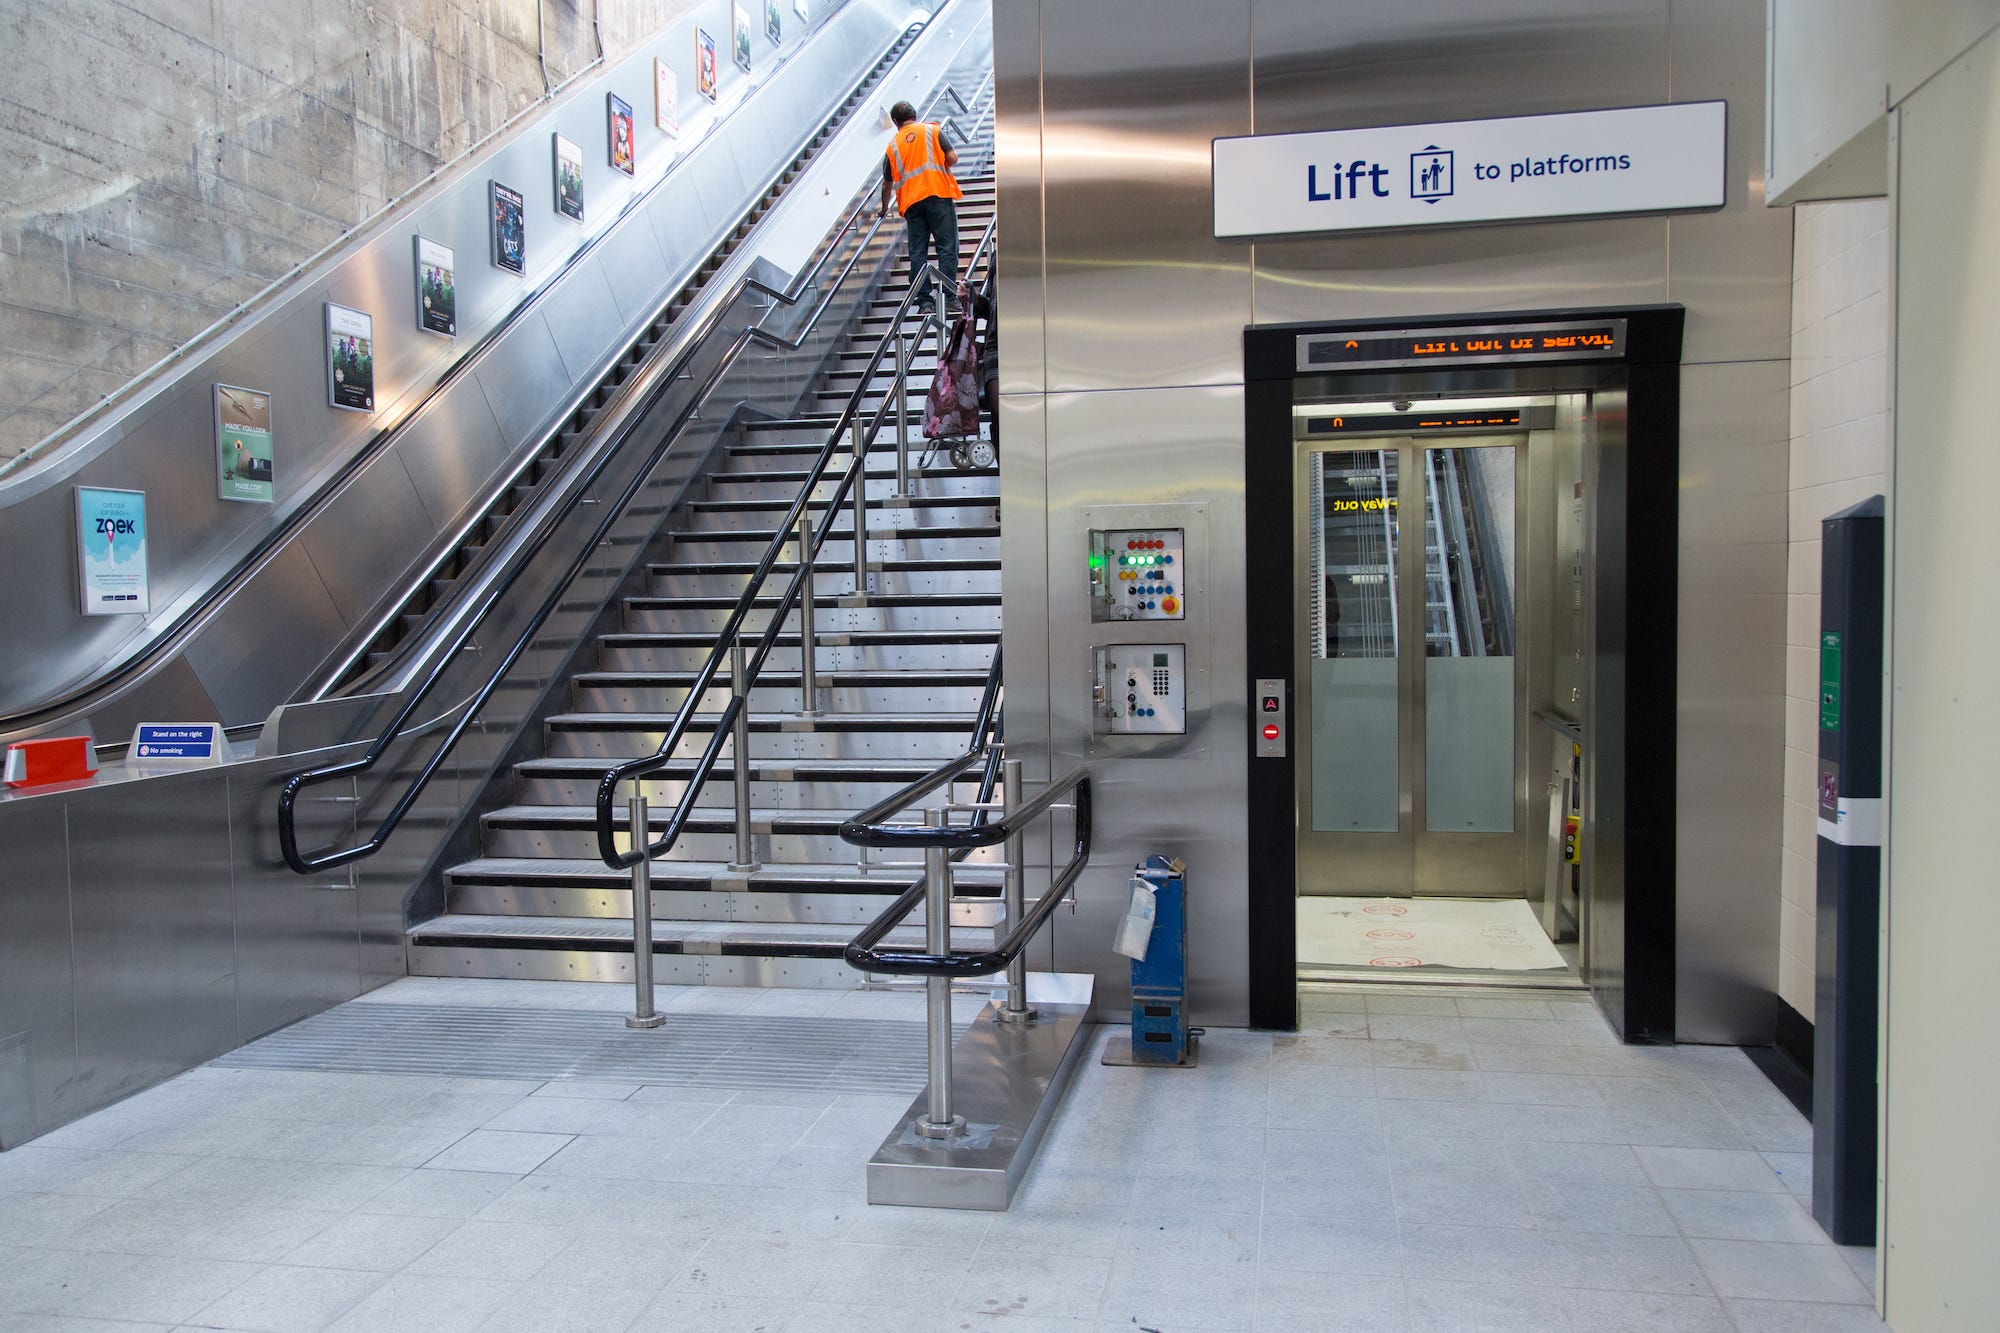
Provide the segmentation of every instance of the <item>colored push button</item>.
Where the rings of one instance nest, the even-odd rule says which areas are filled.
[[[1176,598],[1170,595],[1164,598],[1161,602],[1161,609],[1170,614],[1175,613],[1178,608],[1178,602]]]
[[[1266,723],[1262,729],[1262,735],[1265,740],[1275,741],[1280,737],[1281,731],[1278,725]]]

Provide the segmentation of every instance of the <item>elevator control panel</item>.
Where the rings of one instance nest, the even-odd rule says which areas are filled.
[[[1254,754],[1258,757],[1286,758],[1288,741],[1288,726],[1286,704],[1286,682],[1281,679],[1260,679],[1256,681],[1252,722],[1254,730]]]
[[[1091,620],[1096,623],[1119,621],[1180,621],[1186,617],[1187,554],[1184,528],[1092,530],[1090,534],[1089,564]]]
[[[1178,735],[1187,733],[1187,687],[1186,646],[1182,644],[1136,644],[1105,644],[1094,648],[1093,735]]]

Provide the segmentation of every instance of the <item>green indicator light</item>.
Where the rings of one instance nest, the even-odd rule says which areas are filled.
[[[1103,569],[1106,565],[1106,560],[1102,555],[1094,554],[1089,559],[1089,567],[1093,569]]]

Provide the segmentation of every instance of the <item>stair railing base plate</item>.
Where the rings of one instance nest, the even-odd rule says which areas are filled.
[[[997,1003],[989,1003],[954,1046],[952,1111],[966,1120],[965,1132],[948,1139],[927,1138],[918,1131],[929,1112],[928,1089],[920,1093],[875,1153],[866,1170],[869,1204],[1005,1212],[1034,1159],[1044,1134],[1091,1039],[1090,1009],[1095,978],[1088,974],[1030,974],[1028,996],[1041,1017],[1033,1023],[1001,1023]]]

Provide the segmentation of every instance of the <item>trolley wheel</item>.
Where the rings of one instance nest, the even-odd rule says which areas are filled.
[[[975,438],[967,442],[966,450],[971,468],[986,469],[994,467],[997,457],[996,451],[992,441],[982,438]]]
[[[965,440],[960,440],[953,443],[950,450],[950,459],[954,467],[961,471],[967,471],[973,468],[970,445]]]

